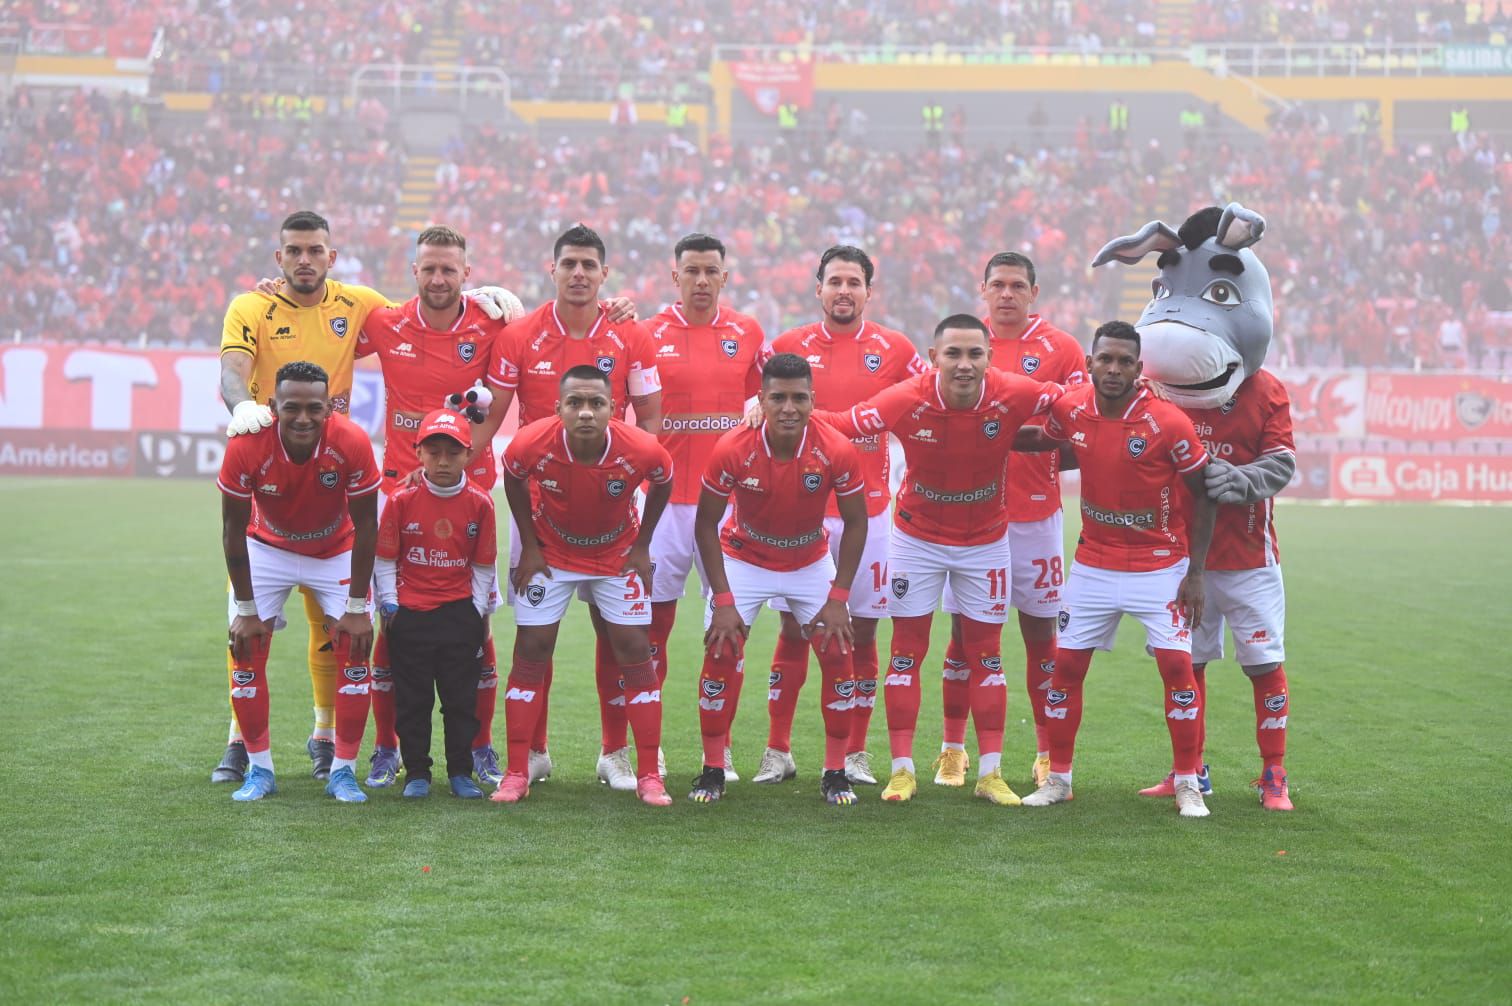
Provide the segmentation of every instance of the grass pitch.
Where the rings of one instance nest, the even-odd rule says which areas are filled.
[[[225,740],[224,599],[216,491],[206,483],[0,480],[0,550],[9,574],[0,590],[0,926],[0,1002],[165,1001],[573,1002],[1382,1001],[1507,1002],[1512,983],[1512,880],[1508,769],[1512,509],[1284,507],[1279,520],[1290,604],[1288,646],[1294,708],[1288,760],[1297,812],[1263,814],[1246,784],[1257,772],[1250,689],[1231,661],[1210,668],[1209,756],[1216,788],[1210,820],[1182,821],[1168,803],[1135,796],[1169,765],[1157,676],[1130,622],[1115,653],[1095,658],[1078,752],[1076,802],[1039,811],[996,808],[929,784],[925,769],[938,743],[939,691],[927,686],[917,753],[924,789],[911,805],[883,805],[869,787],[854,809],[827,808],[818,798],[821,728],[812,688],[806,690],[795,738],[800,780],[777,788],[735,783],[723,804],[700,808],[681,799],[699,762],[694,693],[699,611],[687,604],[673,642],[665,737],[677,807],[659,813],[593,782],[597,732],[589,627],[579,605],[558,654],[551,735],[557,773],[516,809],[437,796],[417,804],[384,790],[363,806],[337,806],[307,774],[308,685],[299,628],[276,639],[271,677],[279,795],[245,807],[206,780]],[[736,765],[749,777],[766,739],[760,687],[776,621],[767,615],[751,637],[751,681],[735,731]],[[1019,676],[1013,674],[1005,774],[1023,794],[1033,745]],[[871,751],[886,764],[880,702]],[[1016,632],[1008,627],[1004,662],[1017,668]],[[944,649],[940,622],[930,664]]]

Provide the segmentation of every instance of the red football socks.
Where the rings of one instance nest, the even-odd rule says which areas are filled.
[[[849,739],[847,745],[847,753],[865,751],[871,717],[874,709],[879,665],[877,644],[874,635],[869,641],[855,643],[852,648],[851,658],[857,685]]]
[[[890,752],[892,759],[911,758],[921,699],[920,671],[928,650],[932,614],[893,618],[893,632],[890,663],[884,681],[884,700],[887,716]]]
[[[1006,719],[1007,697],[1006,677],[1003,673],[1000,650],[1001,624],[980,622],[961,616],[963,647],[967,657],[969,672],[969,701],[977,736],[979,756],[1001,754]]]
[[[621,665],[620,670],[624,683],[626,717],[634,734],[637,760],[636,772],[638,777],[653,776],[658,773],[658,754],[661,743],[662,717],[661,691],[653,660],[649,659],[639,663]]]
[[[1047,719],[1044,712],[1044,693],[1049,690],[1051,678],[1055,669],[1058,641],[1055,634],[1046,639],[1024,638],[1026,661],[1025,683],[1033,718],[1036,740],[1036,751],[1043,752],[1049,750]]]
[[[247,751],[251,753],[267,752],[269,748],[269,702],[266,673],[269,651],[266,636],[262,645],[253,647],[251,653],[242,660],[231,659],[229,674],[231,704]]]
[[[971,674],[965,649],[953,630],[944,658],[942,674],[943,741],[948,744],[964,745],[971,706]]]
[[[539,719],[544,715],[551,663],[528,661],[516,656],[506,684],[505,704],[507,761],[507,772],[528,775],[531,743],[536,733]]]
[[[1289,695],[1286,675],[1283,667],[1278,665],[1274,671],[1251,679],[1254,695],[1257,728],[1256,732],[1259,749],[1265,768],[1281,767],[1285,756],[1287,721],[1289,714]]]
[[[1165,689],[1166,723],[1170,734],[1173,754],[1173,770],[1176,775],[1197,775],[1201,769],[1200,743],[1202,728],[1203,707],[1192,671],[1190,653],[1171,649],[1156,649],[1154,655]]]
[[[783,752],[790,751],[792,726],[800,693],[808,673],[809,642],[805,640],[790,640],[785,635],[779,634],[773,657],[771,673],[769,679],[768,703],[770,722],[767,746]]]
[[[1082,717],[1084,682],[1090,666],[1092,650],[1059,648],[1057,652],[1050,688],[1043,693],[1042,700],[1047,723],[1051,771],[1059,773],[1071,773],[1076,737]]]
[[[492,727],[496,709],[498,686],[496,653],[493,637],[489,635],[484,641],[480,654],[480,676],[476,696],[476,715],[479,722],[479,728],[471,746],[475,749],[493,745]]]
[[[395,699],[389,661],[386,633],[380,631],[376,637],[372,658],[371,707],[375,730],[375,745],[393,750],[399,749],[395,723]]]
[[[824,765],[826,771],[844,769],[847,750],[852,734],[853,719],[856,713],[857,682],[852,654],[842,653],[838,642],[832,640],[822,653],[814,642],[814,651],[820,667],[822,684],[820,698],[825,734],[825,748]]]

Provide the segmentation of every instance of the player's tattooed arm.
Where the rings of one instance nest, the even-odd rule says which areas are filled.
[[[551,574],[542,552],[532,519],[529,490],[525,480],[516,477],[505,467],[503,478],[505,493],[521,544],[521,554],[518,565],[510,571],[511,582],[516,592],[523,592],[533,578],[539,574],[550,580]]]
[[[719,539],[719,527],[729,499],[705,488],[701,493],[695,517],[694,536],[713,599],[710,625],[704,636],[705,648],[717,658],[721,656],[725,645],[729,644],[732,654],[738,654],[748,633],[748,628],[741,619],[738,610],[733,605],[720,603],[722,599],[728,599],[730,589]]]
[[[249,386],[255,358],[248,353],[234,350],[222,353],[220,360],[220,393],[228,412],[233,412],[238,404],[251,399]]]
[[[661,410],[662,394],[659,390],[647,395],[632,396],[630,400],[635,414],[637,427],[655,436],[662,434],[662,415]]]
[[[223,534],[223,550],[234,597],[239,605],[254,601],[254,597],[246,539],[247,527],[251,517],[251,500],[224,494],[222,500]],[[238,660],[248,659],[254,650],[266,647],[271,633],[270,627],[254,614],[238,613],[231,622],[228,634],[232,656]]]
[[[1205,496],[1219,504],[1251,504],[1274,496],[1289,484],[1295,472],[1295,456],[1287,451],[1262,455],[1249,464],[1237,466],[1225,461],[1214,459],[1205,470]]]
[[[1201,625],[1205,594],[1204,578],[1205,566],[1216,520],[1217,504],[1206,496],[1203,470],[1199,469],[1184,476],[1193,500],[1192,522],[1189,531],[1189,567],[1179,586],[1175,601],[1191,628],[1196,629]]]

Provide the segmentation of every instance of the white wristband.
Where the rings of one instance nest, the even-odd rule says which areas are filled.
[[[255,599],[243,600],[238,599],[234,602],[237,616],[255,617],[259,614]]]
[[[367,603],[366,598],[349,597],[347,600],[346,609],[347,613],[352,614],[365,614],[367,611]]]

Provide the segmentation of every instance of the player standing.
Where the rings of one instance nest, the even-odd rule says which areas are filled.
[[[673,459],[674,480],[671,500],[652,540],[653,582],[651,644],[659,682],[666,682],[666,648],[690,569],[697,564],[701,583],[707,584],[702,561],[695,549],[693,527],[701,489],[700,478],[719,437],[740,424],[747,403],[760,389],[762,364],[770,356],[760,324],[720,303],[720,292],[729,280],[723,243],[712,235],[692,233],[679,240],[674,249],[673,279],[681,299],[647,322],[656,348],[656,366],[662,389],[661,441]],[[603,750],[597,768],[599,779],[616,789],[634,789],[635,776],[629,762],[623,701],[600,704],[604,720]],[[729,761],[727,745],[726,781],[738,780]]]
[[[1261,369],[1241,383],[1234,397],[1217,409],[1185,409],[1212,459],[1204,474],[1207,496],[1219,504],[1205,578],[1204,621],[1192,631],[1193,670],[1200,702],[1205,705],[1207,662],[1223,658],[1223,631],[1226,622],[1234,637],[1235,657],[1253,688],[1257,740],[1263,768],[1257,783],[1262,806],[1267,810],[1292,811],[1284,763],[1290,697],[1284,665],[1285,595],[1275,530],[1273,497],[1288,484],[1296,468],[1289,396],[1281,380]],[[1141,791],[1144,796],[1173,796],[1174,772],[1161,783]],[[1209,774],[1201,756],[1206,718],[1199,742],[1200,786]]]
[[[1011,557],[1004,483],[1008,456],[1023,420],[1041,411],[1062,392],[1060,387],[990,368],[990,336],[984,323],[968,314],[948,316],[936,328],[929,357],[936,370],[888,389],[842,414],[824,416],[846,434],[893,432],[903,444],[907,466],[895,507],[889,552],[889,610],[893,626],[891,660],[884,686],[893,773],[881,796],[888,801],[909,801],[918,790],[912,753],[921,695],[919,671],[927,654],[933,615],[948,582],[962,612],[960,621],[969,678],[970,710],[979,741],[979,776],[973,795],[1000,805],[1016,805],[1019,800],[1003,779],[999,768],[1008,694],[1000,656],[1001,625],[1005,622]]]
[[[519,530],[522,551],[514,571],[516,635],[513,664],[506,691],[507,771],[492,800],[515,803],[529,794],[531,746],[545,705],[550,663],[562,617],[575,593],[584,588],[604,619],[637,748],[637,793],[642,801],[660,807],[672,803],[658,772],[662,707],[649,639],[650,540],[671,493],[672,461],[653,435],[615,419],[610,376],[596,365],[575,365],[561,377],[557,414],[519,430],[504,455],[505,491]],[[634,491],[642,481],[650,481],[643,519],[637,519]]]
[[[840,411],[910,377],[926,373],[928,366],[904,334],[863,319],[876,270],[870,258],[859,248],[840,244],[823,252],[816,274],[816,294],[821,306],[823,320],[782,333],[772,344],[773,353],[790,352],[802,357],[812,368],[815,403],[821,408]],[[856,708],[845,766],[852,783],[875,784],[865,744],[876,693],[878,660],[875,634],[878,620],[887,614],[889,455],[886,435],[864,430],[854,438],[866,476],[866,498],[869,520],[866,549],[848,597],[854,635],[853,658],[857,673]],[[798,623],[778,599],[772,606],[783,613],[769,680],[769,740],[754,782],[777,783],[797,774],[790,750],[791,726],[800,691],[807,677],[809,645]],[[843,537],[837,502],[831,501],[827,514],[827,531],[833,555]]]
[[[1143,623],[1166,690],[1166,721],[1171,738],[1174,764],[1173,795],[1182,817],[1208,816],[1197,781],[1202,706],[1191,668],[1191,632],[1202,624],[1205,561],[1212,535],[1215,507],[1204,494],[1202,471],[1209,457],[1186,414],[1140,385],[1139,335],[1130,324],[1114,320],[1097,329],[1087,363],[1092,382],[1069,392],[1053,404],[1043,433],[1051,443],[1069,442],[1081,466],[1082,535],[1066,585],[1055,670],[1043,700],[1049,729],[1052,769],[1046,782],[1022,801],[1027,806],[1044,806],[1072,799],[1072,756],[1082,713],[1082,689],[1094,649],[1111,649],[1122,614],[1131,614]]]
[[[635,407],[636,425],[653,434],[661,432],[661,389],[652,340],[643,326],[632,320],[617,320],[612,308],[597,301],[599,289],[609,274],[602,237],[580,223],[564,232],[555,242],[550,273],[558,291],[555,299],[509,325],[497,344],[497,360],[488,377],[497,394],[479,437],[491,437],[514,398],[519,398],[519,428],[555,415],[560,380],[572,367],[593,366],[608,378],[617,421],[625,416],[627,403]],[[616,711],[610,707],[625,702],[617,661],[600,619],[595,613],[597,686],[606,734]],[[550,775],[551,763],[547,748],[548,707],[543,703],[531,747],[531,781],[540,781]],[[511,532],[511,570],[518,566],[520,534]],[[615,741],[624,746],[622,733],[618,738],[603,737],[604,750]],[[546,678],[548,689],[552,671],[548,664]]]
[[[696,802],[711,803],[723,797],[729,733],[743,679],[744,641],[763,604],[780,596],[812,642],[823,673],[821,705],[826,737],[821,793],[830,804],[849,805],[856,800],[844,770],[855,706],[856,684],[850,649],[849,589],[864,548],[868,522],[860,457],[849,440],[824,424],[809,421],[814,404],[810,366],[799,356],[784,353],[772,356],[763,366],[760,399],[765,422],[759,428],[741,427],[721,437],[706,464],[696,519],[696,537],[712,596],[706,619],[706,653],[698,688],[705,765],[689,797]],[[836,562],[827,549],[825,515],[830,495],[836,496],[843,526]],[[728,505],[731,516],[719,529]]]
[[[412,268],[418,294],[402,305],[377,308],[366,318],[357,341],[357,356],[376,355],[382,368],[385,391],[385,443],[380,507],[407,483],[418,464],[413,437],[425,416],[443,405],[448,397],[483,381],[496,361],[496,341],[505,324],[492,318],[481,303],[462,293],[471,269],[467,263],[465,237],[449,227],[433,226],[418,234]],[[374,650],[372,687],[375,743],[366,785],[385,788],[395,781],[399,764],[398,738],[395,726],[395,701],[385,633],[380,633]],[[495,785],[501,778],[491,733],[497,694],[496,658],[490,633],[482,643],[475,709],[479,725],[472,746],[473,767],[480,779]],[[467,481],[485,494],[493,487],[496,477],[491,438],[480,435],[480,445],[468,464]]]
[[[1010,457],[1007,476],[1010,551],[1012,556],[1010,605],[1016,609],[1026,657],[1026,686],[1035,723],[1036,753],[1032,774],[1037,787],[1049,772],[1048,741],[1040,693],[1047,688],[1056,653],[1056,624],[1063,581],[1063,522],[1057,453],[1016,453]],[[1068,387],[1085,382],[1085,353],[1075,339],[1032,311],[1039,293],[1034,263],[1018,252],[1004,252],[991,256],[984,269],[981,291],[988,312],[983,320],[991,332],[992,364],[995,368]],[[955,618],[942,676],[944,723],[942,753],[936,763],[936,785],[963,786],[969,762],[965,747],[969,695],[968,674]],[[943,608],[955,615],[957,606],[947,593]]]
[[[291,362],[279,368],[272,382],[275,420],[272,425],[229,442],[217,481],[222,494],[223,546],[232,589],[230,628],[230,697],[251,767],[233,798],[238,801],[256,801],[277,791],[269,737],[269,694],[266,674],[271,633],[284,624],[281,610],[294,587],[304,587],[322,608],[343,683],[334,696],[334,757],[325,791],[343,803],[367,800],[355,779],[355,763],[368,715],[369,691],[368,651],[373,635],[366,601],[374,560],[378,471],[367,435],[343,416],[332,414],[326,373],[313,363]]]

